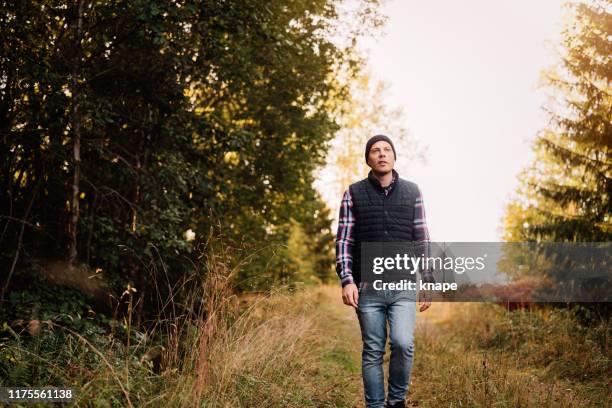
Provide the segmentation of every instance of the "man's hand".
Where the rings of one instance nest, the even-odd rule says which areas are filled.
[[[359,295],[357,286],[353,283],[347,285],[342,288],[342,293],[343,303],[346,305],[352,306],[356,308],[358,307],[358,299]]]
[[[419,291],[419,301],[420,309],[419,307],[420,312],[422,312],[426,310],[430,307],[431,303],[431,298],[427,291]]]

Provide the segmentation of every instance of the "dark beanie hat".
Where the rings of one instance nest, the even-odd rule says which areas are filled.
[[[397,159],[397,156],[393,143],[390,138],[385,135],[380,134],[374,136],[369,139],[366,145],[365,152],[365,156],[366,164],[368,161],[369,151],[374,144],[380,141],[384,141],[389,143],[390,144],[393,151],[395,160]]]

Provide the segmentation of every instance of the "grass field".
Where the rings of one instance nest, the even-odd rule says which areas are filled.
[[[14,332],[13,338],[2,343],[2,356],[11,360],[3,385],[70,385],[79,391],[75,406],[264,407],[363,407],[361,371],[361,340],[355,310],[342,304],[339,286],[313,286],[291,293],[281,290],[270,294],[223,298],[223,287],[212,286],[218,296],[208,297],[210,313],[195,321],[176,319],[176,330],[165,333],[163,345],[147,344],[146,335],[136,332],[129,344],[101,334],[94,336],[63,332],[61,328],[50,329],[43,323],[36,335]],[[501,306],[490,304],[434,303],[428,311],[418,314],[415,342],[415,358],[408,405],[422,407],[604,407],[612,405],[610,386],[609,322],[603,321],[581,326],[573,312],[564,309],[508,310]],[[149,354],[158,349],[158,367]],[[385,354],[385,368],[390,356]]]
[[[612,405],[609,346],[610,326],[608,322],[599,322],[587,327],[578,324],[574,313],[564,309],[507,310],[501,305],[477,303],[434,303],[428,311],[418,314],[415,336],[415,359],[409,396],[410,406],[429,407],[604,407]],[[334,316],[323,324],[338,325],[335,330],[331,329],[338,348],[337,355],[342,356],[347,367],[358,367],[355,374],[359,377],[360,351],[359,327],[352,309],[341,304],[338,287],[323,287],[316,290],[326,306],[319,308]],[[344,403],[353,406],[363,407],[361,382],[358,378],[351,386],[356,399],[347,399]],[[386,352],[385,366],[391,353]]]

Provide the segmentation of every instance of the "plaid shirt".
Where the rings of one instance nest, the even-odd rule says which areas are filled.
[[[354,282],[352,272],[352,263],[353,259],[352,252],[355,243],[353,235],[353,231],[356,220],[354,215],[352,197],[348,188],[344,193],[340,207],[338,228],[336,240],[336,271],[343,287]],[[424,205],[422,195],[419,188],[417,198],[415,203],[413,227],[415,236],[415,241],[430,241],[429,233],[426,222]],[[431,270],[425,270],[421,272],[423,280],[430,282],[434,281]],[[389,186],[384,187],[384,193],[386,197],[392,190],[395,183],[396,177],[394,172],[392,181]],[[428,244],[425,247],[426,252],[425,256],[428,256]]]

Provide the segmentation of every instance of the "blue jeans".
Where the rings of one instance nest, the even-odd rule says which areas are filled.
[[[359,291],[358,307],[356,311],[360,324],[363,344],[362,359],[362,372],[366,407],[371,408],[383,408],[385,403],[383,360],[387,336],[387,319],[390,327],[390,345],[391,353],[389,366],[388,387],[388,393],[387,397],[389,401],[404,400],[409,387],[414,351],[413,335],[416,318],[416,297],[414,292],[406,291],[362,289],[360,286]]]

